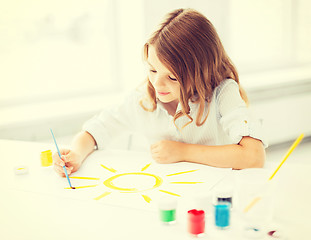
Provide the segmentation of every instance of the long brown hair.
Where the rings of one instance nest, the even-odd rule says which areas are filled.
[[[237,71],[235,67],[227,55],[219,37],[212,23],[202,14],[192,9],[177,9],[167,14],[164,20],[144,46],[144,59],[147,60],[149,44],[155,47],[158,58],[176,78],[180,85],[180,98],[181,110],[176,113],[174,117],[174,123],[177,118],[186,115],[191,121],[183,127],[190,124],[193,120],[189,114],[190,108],[188,104],[189,100],[200,105],[197,115],[196,122],[197,127],[203,125],[207,118],[207,114],[204,118],[203,115],[206,101],[210,102],[214,90],[222,81],[229,78],[234,79],[239,85],[239,79]],[[149,103],[151,103],[151,108],[146,108],[142,100],[139,104],[147,111],[153,111],[157,108],[155,90],[147,77],[147,98]],[[248,102],[245,92],[240,86],[240,93],[245,102]]]

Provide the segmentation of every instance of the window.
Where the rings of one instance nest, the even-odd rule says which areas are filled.
[[[311,4],[306,0],[272,0],[251,1],[243,0],[232,0],[230,6],[230,13],[228,19],[230,33],[228,37],[230,41],[229,46],[229,52],[236,64],[243,73],[285,68],[294,67],[305,64],[311,63],[310,32],[310,15],[309,11]]]
[[[1,13],[0,18],[0,64],[1,68],[0,75],[1,82],[0,95],[0,107],[16,104],[31,103],[49,100],[88,95],[104,91],[110,91],[116,87],[119,81],[116,55],[117,51],[116,5],[114,0],[86,0],[78,1],[72,0],[42,1],[30,0],[24,1],[12,0],[0,2]]]
[[[295,57],[299,63],[310,63],[311,61],[311,15],[310,11],[311,7],[311,2],[307,0],[300,0],[298,1],[293,1],[293,2],[295,9],[295,20],[296,26],[293,26],[292,31],[293,29],[293,35],[296,36],[295,39],[295,43],[297,55]]]

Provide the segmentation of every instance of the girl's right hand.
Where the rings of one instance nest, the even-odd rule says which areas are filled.
[[[60,149],[61,156],[61,160],[59,157],[58,153],[56,152],[52,155],[54,165],[54,169],[60,176],[65,177],[65,175],[63,167],[65,164],[68,175],[69,175],[72,173],[77,171],[80,167],[83,161],[83,159],[81,155],[69,149]]]

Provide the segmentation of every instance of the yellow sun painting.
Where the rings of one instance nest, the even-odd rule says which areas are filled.
[[[160,192],[178,197],[182,195],[162,189],[161,188],[164,179],[157,175],[149,173],[145,171],[151,166],[151,162],[143,167],[140,171],[135,172],[119,173],[118,175],[117,170],[106,166],[102,164],[100,166],[106,170],[114,173],[114,175],[104,180],[103,184],[109,189],[100,195],[95,197],[94,200],[99,200],[107,196],[113,192],[110,190],[115,190],[121,193],[136,193],[140,194],[147,203],[149,203],[153,200],[144,192],[146,192],[157,188]],[[141,181],[146,181],[148,177],[149,182],[153,182],[150,186],[141,188],[133,187],[127,187],[119,186],[114,182],[118,179],[124,178],[128,176],[135,176],[141,178]],[[76,179],[84,179],[98,181],[102,181],[101,178],[91,177],[86,177],[72,176],[69,178]],[[180,172],[169,174],[165,176],[169,177],[182,174],[190,173],[200,170],[195,168],[195,170],[191,170]],[[76,186],[75,189],[90,188],[95,187],[101,185],[98,183],[93,185],[80,186]],[[195,184],[202,183],[204,182],[168,182],[171,184]],[[70,188],[64,188],[67,189],[72,189]]]

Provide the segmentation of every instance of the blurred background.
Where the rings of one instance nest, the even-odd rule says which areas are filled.
[[[35,0],[0,0],[0,139],[5,139],[46,142],[51,140],[49,128],[53,128],[54,133],[64,144],[69,143],[72,136],[80,130],[83,123],[102,109],[122,100],[122,96],[142,82],[146,76],[142,59],[142,46],[159,23],[165,14],[177,8],[193,8],[204,14],[215,26],[229,55],[237,67],[242,85],[248,93],[253,110],[263,121],[265,130],[270,146],[276,145],[291,141],[303,132],[310,139],[311,131],[311,2],[306,0],[156,0]],[[128,136],[116,143],[128,147]],[[129,135],[132,140],[134,135]]]

